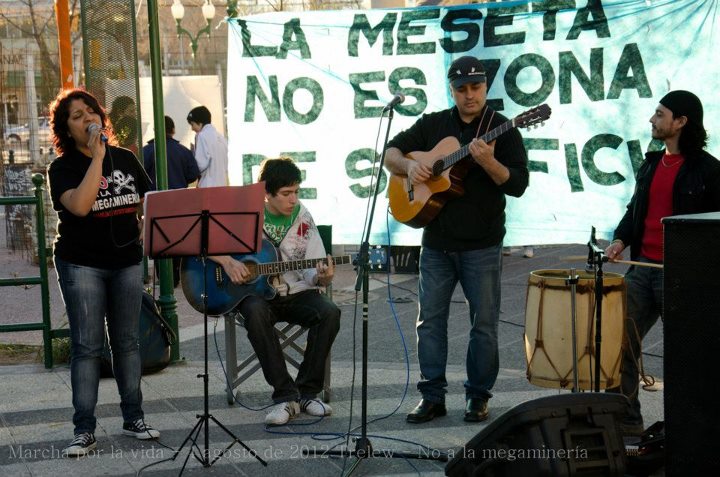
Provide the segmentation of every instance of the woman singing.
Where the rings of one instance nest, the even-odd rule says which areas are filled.
[[[54,258],[61,291],[68,315],[71,338],[71,368],[74,438],[64,452],[69,457],[85,456],[96,447],[95,431],[96,425],[95,408],[97,401],[101,362],[106,322],[112,356],[112,365],[120,396],[120,406],[124,421],[122,433],[140,439],[158,438],[160,433],[144,422],[140,385],[141,365],[138,343],[140,313],[142,294],[140,226],[139,213],[148,184],[140,164],[131,151],[114,146],[116,142],[107,116],[95,97],[80,88],[61,91],[50,107],[50,120],[57,157],[49,166],[48,175],[53,205],[59,216],[58,233],[54,246]]]

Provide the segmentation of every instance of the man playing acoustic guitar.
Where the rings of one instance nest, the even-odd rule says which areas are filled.
[[[257,356],[266,380],[274,389],[272,397],[275,404],[264,420],[267,425],[283,425],[302,411],[313,416],[326,416],[332,413],[331,407],[316,397],[323,390],[325,362],[340,327],[340,309],[326,296],[317,289],[331,284],[334,274],[334,264],[329,255],[327,263],[319,262],[316,268],[281,273],[273,284],[277,294],[270,300],[254,295],[248,295],[231,311],[237,322],[246,328],[249,340]],[[265,181],[266,197],[263,231],[263,236],[277,247],[283,261],[323,258],[325,250],[317,228],[309,212],[298,200],[302,172],[290,158],[266,159],[261,166],[259,181]],[[295,381],[289,374],[274,327],[279,320],[309,328],[305,353]],[[252,278],[251,273],[243,263],[230,256],[209,257],[220,264],[234,284],[243,284]]]
[[[527,156],[520,133],[514,128],[487,144],[478,137],[509,120],[486,105],[487,83],[482,63],[474,57],[465,56],[454,60],[449,69],[450,92],[456,106],[442,111],[423,115],[413,126],[394,137],[389,143],[386,153],[387,168],[393,174],[407,177],[409,183],[418,185],[434,179],[432,167],[404,155],[417,151],[428,151],[447,137],[455,138],[461,145],[468,145],[469,155],[459,164],[467,173],[461,184],[465,193],[450,200],[424,228],[420,260],[419,313],[417,320],[418,354],[421,376],[418,386],[422,399],[415,409],[407,415],[407,423],[421,423],[446,414],[445,397],[447,390],[446,367],[448,346],[447,327],[451,297],[459,280],[469,305],[471,327],[466,361],[467,377],[465,383],[466,405],[464,420],[474,422],[485,420],[488,416],[487,403],[499,369],[497,330],[499,318],[502,244],[505,233],[505,193],[519,198],[528,186]]]

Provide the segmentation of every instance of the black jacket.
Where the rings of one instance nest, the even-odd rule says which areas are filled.
[[[505,193],[519,198],[528,186],[529,173],[527,166],[527,155],[519,130],[513,129],[497,138],[495,146],[495,158],[510,170],[510,178],[499,187],[479,165],[474,165],[463,180],[464,195],[449,200],[434,219],[424,228],[422,245],[441,250],[454,251],[475,250],[501,244],[505,234]],[[485,115],[485,124],[480,125],[481,114],[469,124],[462,121],[456,107],[424,115],[411,127],[395,136],[387,146],[394,147],[406,154],[416,151],[429,151],[447,136],[454,136],[463,145],[468,144],[480,129],[481,135],[507,121],[506,117],[498,113]]]
[[[673,215],[720,211],[720,162],[704,150],[694,154],[685,156],[685,161],[681,166],[673,186]],[[627,211],[616,228],[613,238],[622,240],[626,247],[631,246],[631,259],[636,259],[640,252],[644,229],[644,224],[647,213],[650,187],[656,170],[665,152],[659,151],[647,152],[645,160],[636,174],[636,184],[634,193],[627,207]]]

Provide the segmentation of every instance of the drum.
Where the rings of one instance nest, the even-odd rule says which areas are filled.
[[[573,372],[571,290],[567,282],[570,270],[540,270],[531,272],[528,281],[524,338],[527,364],[527,378],[531,383],[542,387],[559,388],[573,388]],[[626,289],[623,276],[615,273],[604,273],[603,280],[600,387],[604,389],[619,386],[626,303]],[[579,270],[579,282],[576,288],[576,341],[579,388],[583,390],[593,390],[595,381],[595,282],[593,274]]]

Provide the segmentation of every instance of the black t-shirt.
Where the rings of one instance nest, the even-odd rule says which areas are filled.
[[[130,150],[108,146],[103,163],[103,175],[96,200],[87,216],[81,218],[67,210],[59,200],[63,193],[80,185],[93,159],[76,150],[59,156],[50,165],[48,171],[50,191],[54,209],[58,211],[58,235],[55,242],[55,254],[58,258],[77,265],[108,269],[122,268],[138,263],[142,257],[142,247],[138,240],[139,236],[137,209],[149,186],[139,163]]]
[[[438,214],[424,229],[422,240],[423,246],[450,251],[463,251],[480,249],[500,244],[505,236],[505,193],[519,198],[528,186],[527,155],[519,130],[513,129],[498,137],[495,146],[495,158],[510,170],[510,178],[499,187],[479,165],[473,164],[463,181],[464,194],[448,201]],[[397,135],[388,143],[388,147],[394,147],[406,154],[416,151],[430,151],[443,139],[449,136],[455,137],[463,145],[467,144],[474,138],[483,134],[507,121],[506,117],[486,107],[481,114],[470,123],[463,122],[456,108],[449,109],[424,115],[409,128]]]

